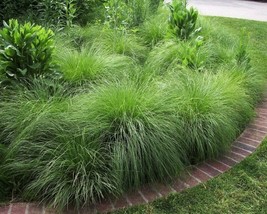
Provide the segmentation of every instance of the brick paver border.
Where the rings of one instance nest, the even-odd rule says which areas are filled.
[[[169,184],[156,183],[144,186],[135,191],[128,193],[117,199],[104,201],[91,207],[80,211],[81,214],[88,214],[103,213],[116,210],[127,207],[148,203],[153,201],[158,198],[167,196],[171,193],[179,192],[197,185],[217,176],[223,173],[241,161],[256,150],[256,149],[261,143],[267,135],[267,98],[256,109],[257,116],[247,127],[239,137],[232,143],[230,151],[215,160],[209,160],[194,166],[187,170],[183,178],[178,178]],[[34,203],[11,203],[0,207],[0,214],[53,214],[58,213],[54,210]],[[78,213],[74,211],[66,211],[65,214]]]

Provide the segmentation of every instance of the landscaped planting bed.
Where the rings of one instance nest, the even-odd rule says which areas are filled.
[[[199,16],[196,10],[186,8],[184,2],[176,1],[169,5],[160,4],[157,9],[158,1],[138,0],[138,4],[133,4],[129,1],[110,0],[104,3],[103,21],[99,20],[92,24],[80,27],[67,20],[68,26],[55,33],[51,30],[29,22],[24,24],[13,19],[6,23],[0,31],[0,79],[1,83],[0,98],[0,200],[8,200],[14,198],[19,201],[41,201],[60,209],[73,206],[77,209],[110,197],[116,196],[150,182],[171,180],[182,173],[187,166],[215,157],[229,149],[230,145],[254,115],[254,105],[260,100],[264,86],[266,73],[253,67],[247,48],[249,37],[244,28],[241,38],[233,35],[226,29],[220,28],[216,22]]]

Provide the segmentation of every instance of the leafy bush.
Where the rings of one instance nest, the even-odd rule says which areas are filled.
[[[5,73],[7,77],[13,79],[17,80],[21,80],[38,76],[43,76],[48,74],[53,71],[52,55],[54,49],[53,32],[42,27],[31,23],[19,24],[17,20],[11,19],[8,24],[4,22],[4,28],[0,30],[0,73]]]
[[[104,4],[106,9],[105,18],[105,24],[112,28],[122,30],[128,29],[128,28],[137,26],[144,22],[150,13],[151,9],[150,1],[148,0],[136,0],[132,1],[126,0],[109,0]]]
[[[0,16],[3,20],[7,20],[11,18],[21,18],[27,20],[29,16],[34,19],[37,23],[51,27],[63,27],[70,26],[74,23],[78,23],[85,26],[87,22],[91,22],[99,16],[99,12],[104,1],[105,0],[97,0],[99,1],[91,0],[42,0],[38,1],[34,0],[20,0],[19,2],[15,0],[4,0],[0,2]]]
[[[131,8],[132,14],[131,26],[138,26],[145,21],[148,16],[149,16],[150,12],[150,0],[133,0],[135,1],[129,0],[125,0],[125,3],[126,1],[128,7]]]
[[[200,30],[201,29],[195,29],[198,16],[198,11],[197,11],[191,7],[189,10],[186,7],[186,0],[181,1],[175,0],[169,6],[171,12],[169,20],[169,24],[171,33],[175,36],[182,40],[187,40]]]
[[[151,68],[155,72],[159,74],[163,74],[168,70],[179,67],[182,68],[189,68],[197,70],[201,70],[206,62],[207,56],[204,51],[200,51],[202,44],[202,40],[188,42],[184,41],[178,43],[172,40],[166,41],[160,44],[153,49],[152,49],[146,62],[146,66]]]
[[[38,13],[37,17],[41,20],[42,24],[44,24],[48,26],[52,26],[53,25],[57,27],[66,27],[64,26],[70,27],[73,25],[73,21],[77,16],[77,4],[76,0],[58,0],[54,1],[48,0],[42,0],[41,2],[40,0],[36,6]]]
[[[28,13],[31,8],[31,5],[36,5],[38,1],[34,0],[19,0],[21,1],[13,0],[1,0],[0,5],[0,20],[8,20],[11,18],[18,18],[26,13]],[[0,23],[0,27],[2,24],[3,23]]]
[[[104,5],[106,10],[105,13],[105,25],[106,25],[111,28],[123,30],[127,28],[131,25],[132,17],[131,18],[132,14],[131,8],[128,8],[126,3],[124,1],[118,0],[108,0]]]

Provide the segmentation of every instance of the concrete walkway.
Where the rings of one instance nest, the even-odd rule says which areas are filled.
[[[228,17],[246,19],[261,21],[267,21],[267,2],[254,1],[242,0],[188,0],[188,5],[197,8],[199,12],[201,15],[214,16]]]

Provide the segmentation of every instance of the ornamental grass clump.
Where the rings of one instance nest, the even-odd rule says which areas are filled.
[[[117,54],[108,54],[107,52],[99,50],[98,48],[91,47],[89,48],[84,48],[80,51],[69,49],[62,48],[62,51],[58,52],[56,60],[62,73],[64,79],[68,81],[76,82],[93,81],[101,79],[115,78],[119,76],[123,76],[125,72],[130,70],[134,68],[134,63],[132,59],[126,56],[121,55]]]
[[[162,41],[165,37],[168,29],[168,19],[167,17],[168,15],[164,9],[160,9],[157,14],[155,14],[148,19],[148,20],[144,22],[142,26],[140,26],[140,34],[143,39],[147,45],[148,45],[151,47],[155,46],[158,42]]]
[[[10,183],[10,179],[6,175],[3,170],[4,158],[6,154],[7,146],[2,143],[0,143],[0,201],[4,201],[7,200],[11,197],[12,189],[12,185]]]
[[[81,110],[77,112],[90,133],[94,136],[92,137],[110,149],[112,175],[117,177],[118,186],[123,190],[139,186],[147,182],[159,180],[163,181],[181,172],[184,166],[183,161],[184,153],[179,141],[177,119],[174,114],[174,109],[172,104],[168,98],[168,95],[154,85],[148,84],[144,84],[138,87],[135,83],[127,81],[125,82],[121,82],[105,84],[98,87],[92,92],[91,96],[85,95],[76,98],[74,102]]]
[[[136,61],[141,63],[145,61],[148,53],[148,49],[147,48],[143,43],[142,39],[139,38],[135,35],[127,32],[115,31],[110,29],[104,28],[102,32],[95,41],[94,45],[102,48],[109,53],[126,55],[130,57]]]
[[[44,96],[40,93],[36,93],[38,83],[35,83],[36,87],[31,90],[27,90],[14,97],[10,96],[1,102],[0,108],[1,110],[1,135],[8,146],[2,169],[5,174],[14,185],[13,190],[18,192],[20,197],[26,200],[37,200],[46,202],[55,207],[64,208],[73,205],[78,208],[90,203],[98,201],[108,194],[116,194],[117,190],[114,175],[112,175],[109,167],[111,158],[106,146],[91,138],[90,132],[85,132],[79,121],[70,120],[70,116],[72,112],[68,110],[71,105],[70,101],[71,93],[66,97],[65,92],[60,89],[55,93],[51,95],[50,89],[47,92],[50,96]],[[69,87],[68,94],[72,90]],[[61,92],[61,98],[58,96]]]
[[[237,76],[222,72],[216,75],[209,73],[200,74],[188,71],[186,74],[180,73],[179,75],[175,74],[171,75],[172,81],[170,80],[173,84],[169,85],[173,88],[170,93],[173,101],[177,106],[177,115],[181,121],[179,125],[183,130],[180,137],[183,141],[183,145],[189,160],[193,163],[197,163],[208,158],[212,158],[216,157],[222,152],[227,150],[239,132],[243,129],[243,125],[249,121],[253,115],[253,111],[251,99],[246,92],[247,90],[243,85],[243,80]]]

